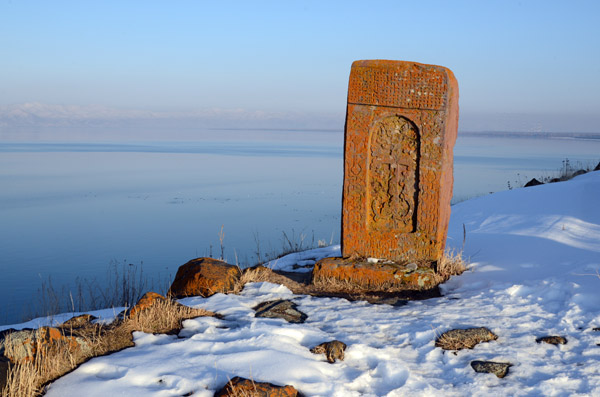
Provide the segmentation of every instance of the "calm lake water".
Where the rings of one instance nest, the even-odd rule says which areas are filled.
[[[101,144],[77,143],[0,143],[0,301],[0,324],[20,321],[40,304],[37,290],[50,279],[55,289],[74,288],[76,278],[104,282],[111,263],[142,266],[145,275],[163,287],[168,284],[180,265],[197,256],[221,256],[219,233],[223,229],[224,257],[231,263],[239,263],[242,267],[256,263],[259,251],[262,258],[279,253],[288,245],[285,237],[308,248],[321,240],[327,244],[339,242],[342,180],[342,133],[329,134],[328,138],[307,144],[307,140],[127,143]],[[572,164],[595,165],[600,159],[600,140],[501,138],[460,136],[455,147],[455,201],[506,189],[533,178],[555,174],[567,157]]]

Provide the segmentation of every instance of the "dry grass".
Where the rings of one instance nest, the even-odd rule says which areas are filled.
[[[467,268],[467,262],[463,259],[462,255],[462,251],[446,251],[444,255],[438,264],[436,274],[436,284],[440,284],[448,280],[451,276],[458,275],[462,274]]]
[[[163,300],[156,300],[154,304],[146,309],[137,312],[123,323],[132,331],[138,331],[150,333],[170,333],[175,331],[181,329],[183,320],[202,316],[215,316],[215,313],[210,312],[203,309],[197,309],[186,306],[169,299]]]
[[[79,329],[63,330],[67,338],[71,336],[78,337],[79,345],[75,346],[67,340],[61,340],[48,344],[44,344],[41,337],[35,338],[34,345],[35,354],[32,360],[11,365],[7,375],[7,383],[1,392],[2,397],[29,397],[41,395],[46,384],[73,370],[82,363],[93,357],[101,356],[133,346],[132,335],[133,330],[150,333],[172,333],[181,329],[182,320],[203,316],[215,316],[215,314],[206,310],[187,307],[169,299],[156,300],[154,304],[146,309],[138,311],[132,317],[115,321],[112,325],[102,326],[90,323]],[[11,353],[10,349],[5,352],[8,357]]]
[[[96,332],[91,332],[85,337],[79,337],[79,345],[69,343],[68,339],[55,341],[50,344],[43,342],[44,338],[41,330],[37,330],[33,339],[33,349],[35,353],[32,360],[24,360],[11,366],[7,374],[7,383],[2,392],[2,397],[14,396],[21,397],[38,396],[43,390],[43,385],[71,371],[90,357],[100,344],[101,340],[100,335],[97,331],[101,327],[94,327]],[[11,351],[9,342],[5,354],[13,357],[15,352]],[[7,340],[11,339],[9,334]]]
[[[273,272],[269,269],[263,266],[258,266],[254,267],[241,270],[240,268],[241,274],[240,278],[237,281],[233,289],[232,293],[240,293],[243,289],[245,284],[252,282],[260,282],[271,281]]]

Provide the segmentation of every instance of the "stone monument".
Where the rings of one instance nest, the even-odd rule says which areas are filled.
[[[345,134],[343,202],[342,225],[342,257],[368,257],[384,259],[398,263],[437,261],[443,256],[449,219],[453,182],[453,147],[456,139],[458,123],[458,84],[452,72],[444,67],[411,62],[380,60],[364,60],[354,62],[350,73]]]

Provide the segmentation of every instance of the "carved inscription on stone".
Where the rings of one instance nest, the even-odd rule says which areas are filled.
[[[371,257],[388,259],[396,262],[437,261],[443,256],[450,213],[453,179],[453,151],[458,125],[458,85],[451,71],[444,67],[411,62],[380,60],[355,61],[350,72],[345,135],[344,180],[342,211],[342,257]]]
[[[370,132],[368,169],[367,176],[367,203],[370,203],[370,214],[368,218],[368,227],[372,229],[387,230],[396,230],[407,234],[416,230],[416,209],[418,197],[418,180],[419,138],[416,126],[408,118],[397,116],[388,116],[376,123]]]

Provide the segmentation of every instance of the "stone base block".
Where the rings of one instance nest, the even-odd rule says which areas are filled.
[[[404,265],[391,262],[382,262],[374,263],[364,259],[326,258],[315,263],[312,275],[312,285],[325,284],[338,281],[356,287],[373,291],[386,291],[392,289],[398,290],[405,289],[428,289],[435,286],[435,271],[429,267],[420,267],[413,263]]]

